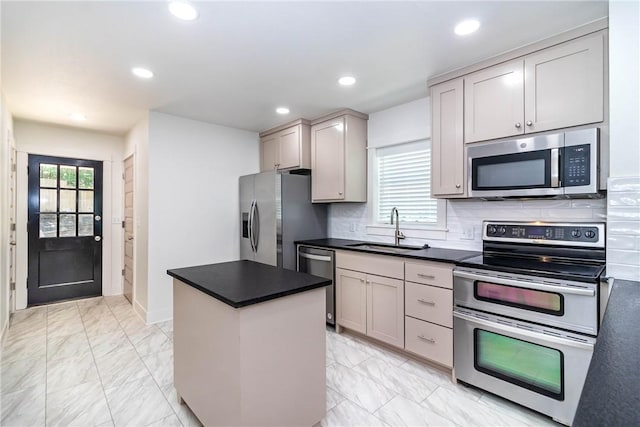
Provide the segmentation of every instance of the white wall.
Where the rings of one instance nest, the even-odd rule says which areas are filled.
[[[507,201],[453,200],[446,201],[446,233],[433,233],[433,238],[408,238],[402,243],[412,245],[421,245],[425,243],[439,247],[478,250],[482,250],[481,225],[483,220],[548,220],[556,221],[571,220],[604,221],[606,217],[606,199],[597,200],[541,200]],[[428,97],[369,115],[368,136],[370,146],[379,146],[411,140],[430,138],[430,117]],[[349,203],[345,204],[332,204],[329,213],[329,237],[374,241],[393,242],[393,236],[381,236],[367,233],[368,215],[367,204]],[[472,231],[473,239],[465,239],[462,232],[467,229]]]
[[[133,305],[136,312],[145,319],[148,305],[148,216],[149,170],[148,166],[149,126],[149,120],[147,115],[127,133],[125,139],[124,158],[134,155],[134,262]],[[120,265],[124,265],[123,257]]]
[[[607,274],[616,278],[640,281],[640,78],[640,4],[636,1],[610,1],[609,7],[610,109],[610,177],[608,183],[608,209]]]
[[[239,259],[239,222],[238,177],[259,171],[259,138],[257,133],[220,126],[155,112],[149,114],[149,208],[148,309],[146,319],[150,323],[172,318],[172,280],[166,273],[167,269],[234,260]]]
[[[120,263],[122,248],[121,214],[122,210],[122,158],[124,150],[124,141],[122,137],[104,134],[81,129],[16,119],[14,125],[14,134],[18,156],[18,223],[26,223],[26,181],[26,174],[19,171],[26,170],[27,154],[35,154],[103,161],[103,295],[121,294],[122,290]],[[23,308],[26,303],[26,277],[17,276],[16,302],[17,308]],[[21,262],[25,264],[27,248],[22,242],[26,242],[26,234],[18,227],[18,251]],[[18,271],[26,271],[24,264]]]
[[[0,181],[2,184],[0,186],[0,240],[1,244],[0,251],[0,337],[4,332],[8,324],[10,309],[10,282],[9,259],[9,201],[10,162],[11,163],[10,151],[11,149],[11,135],[13,131],[12,117],[8,109],[4,96],[0,91]]]

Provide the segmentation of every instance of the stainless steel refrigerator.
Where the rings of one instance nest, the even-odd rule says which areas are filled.
[[[280,174],[273,171],[240,177],[240,210],[241,258],[281,267],[296,271],[296,254],[295,241],[322,238],[327,238],[327,204],[311,204],[311,184],[309,175]]]

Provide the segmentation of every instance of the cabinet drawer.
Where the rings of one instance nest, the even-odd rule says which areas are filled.
[[[391,256],[369,255],[363,255],[358,253],[346,251],[336,252],[336,267],[355,271],[359,271],[390,278],[404,279],[404,264],[403,260]]]
[[[451,328],[453,324],[452,319],[452,291],[427,285],[405,282],[405,314],[416,318],[434,323]]]
[[[409,317],[405,317],[405,349],[428,359],[448,367],[452,367],[453,357],[453,333],[452,329],[447,328]]]
[[[427,284],[444,288],[452,289],[453,281],[452,271],[453,269],[451,265],[447,264],[426,262],[420,263],[406,262],[405,267],[405,280],[417,283]]]

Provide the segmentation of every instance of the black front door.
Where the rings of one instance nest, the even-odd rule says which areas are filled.
[[[102,162],[86,160],[30,155],[29,162],[28,195],[29,200],[28,215],[28,305],[39,304],[67,299],[102,295]]]

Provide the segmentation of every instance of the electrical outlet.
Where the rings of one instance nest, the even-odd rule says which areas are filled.
[[[465,240],[474,240],[475,228],[472,224],[467,226],[463,226],[462,231],[462,236],[461,238]]]

